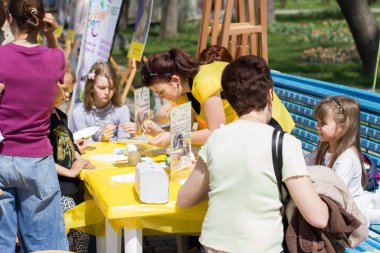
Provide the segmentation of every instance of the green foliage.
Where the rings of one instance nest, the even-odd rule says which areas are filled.
[[[341,15],[335,0],[330,0],[327,4],[322,0],[288,0],[286,8],[312,8],[317,11],[300,15],[285,15],[277,16],[277,22],[268,26],[268,44],[269,64],[271,68],[286,73],[342,84],[365,88],[370,88],[374,77],[365,74],[355,48],[350,30]],[[159,25],[155,24],[151,26],[147,43],[143,55],[149,56],[155,53],[164,52],[174,47],[182,48],[191,55],[195,55],[199,31],[199,21],[180,23],[177,36],[163,39],[159,37]],[[113,55],[117,62],[125,66],[127,61],[125,53],[119,50],[114,50]],[[138,71],[133,86],[140,87],[140,77]],[[132,32],[132,27],[122,33],[130,40]],[[375,18],[380,24],[380,15]],[[329,8],[331,10],[318,10]],[[137,64],[140,70],[141,64]],[[379,1],[374,4],[378,5]]]
[[[346,62],[358,63],[360,62],[360,58],[355,47],[351,46],[353,47],[341,48],[332,47],[326,48],[319,47],[315,48],[312,48],[308,50],[304,50],[300,56],[300,60],[304,62],[325,63],[348,63]]]
[[[336,0],[286,0],[285,6],[280,2],[284,2],[284,0],[275,0],[275,8],[278,9],[318,9],[337,8],[338,6]]]
[[[307,22],[296,23],[292,22],[276,22],[269,24],[268,29],[268,34],[276,34],[281,33],[289,36],[289,40],[295,42],[306,42],[331,43],[329,42],[338,43],[353,43],[352,34],[348,28],[345,20],[324,20],[321,27],[317,27],[315,23]]]
[[[344,18],[340,10],[336,8],[334,9],[333,9],[312,10],[308,10],[304,12],[300,13],[296,15],[292,14],[283,14],[280,16],[276,17],[277,21],[293,21],[291,22],[298,21],[308,20],[312,19],[314,20],[335,19],[342,19]]]
[[[299,35],[311,33],[314,28],[315,27],[313,23],[304,23],[284,22],[273,22],[268,25],[268,34],[276,34],[280,33],[288,35],[299,36]]]

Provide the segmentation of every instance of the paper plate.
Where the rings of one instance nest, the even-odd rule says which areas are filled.
[[[124,183],[135,182],[135,174],[119,174],[121,175],[117,175],[110,177],[110,180],[114,182],[120,183]]]
[[[90,127],[82,129],[74,133],[73,132],[73,136],[74,140],[85,139],[89,138],[90,137],[96,133],[99,129],[99,127],[95,126],[94,127]]]
[[[135,144],[149,145],[149,140],[134,139],[120,138],[115,141],[118,143]]]
[[[96,154],[98,155],[94,155],[90,156],[91,159],[99,161],[115,163],[121,163],[126,162],[128,161],[128,157],[123,155],[105,154]]]
[[[134,136],[134,137],[130,139],[135,140],[145,141],[149,141],[153,138],[149,135],[145,135],[143,136],[141,135],[136,135],[138,136]]]
[[[118,165],[123,165],[128,164],[128,159],[124,160],[120,160],[113,162],[112,163],[117,166]],[[152,161],[152,158],[148,157],[141,157],[141,162],[145,162]]]

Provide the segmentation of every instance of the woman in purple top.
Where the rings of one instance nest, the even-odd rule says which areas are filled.
[[[37,39],[38,32],[43,29],[50,47],[59,47],[53,35],[56,24],[53,16],[44,14],[43,4],[41,0],[13,0],[9,2],[7,19],[10,25],[16,41],[0,47],[0,82],[6,86],[0,98],[0,130],[5,139],[0,144],[0,187],[4,193],[0,197],[0,253],[14,252],[15,247],[17,227],[19,227],[21,246],[24,252],[28,252],[44,250],[68,250],[68,246],[60,203],[61,195],[53,157],[53,151],[48,137],[51,111],[52,111],[58,81],[62,83],[65,70],[65,59],[62,50],[55,48],[47,48],[38,44]]]

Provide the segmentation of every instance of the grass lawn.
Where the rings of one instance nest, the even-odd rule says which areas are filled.
[[[343,84],[360,88],[368,89],[372,87],[373,76],[369,76],[364,73],[360,62],[354,63],[314,63],[302,62],[299,58],[301,53],[305,50],[318,47],[344,47],[354,45],[352,41],[351,36],[347,36],[352,42],[312,41],[305,42],[294,40],[287,32],[275,31],[268,34],[268,44],[269,64],[271,68],[285,73],[298,75],[335,83]],[[182,48],[191,55],[195,55],[198,38],[199,28],[199,22],[193,21],[179,24],[179,31],[177,36],[163,39],[158,36],[159,30],[159,25],[152,25],[150,31],[147,43],[145,48],[144,55],[148,56],[158,52],[164,52],[171,48],[175,47]],[[323,23],[327,20],[337,19],[343,20],[337,11],[329,11],[321,14],[315,13],[295,16],[285,15],[276,17],[278,22],[286,22],[286,26],[299,26],[299,24],[312,24],[313,30],[317,29],[324,31]],[[286,8],[302,8],[319,7],[318,3],[326,9],[326,6],[337,8],[336,0],[312,0],[304,1],[288,0]],[[116,60],[122,65],[126,65],[126,56],[119,50],[114,50],[113,55]],[[135,88],[140,86],[140,79],[137,72],[134,84]],[[347,26],[344,21],[340,21],[337,32]],[[123,32],[129,40],[133,30],[129,30]],[[380,16],[377,16],[378,23],[380,24]],[[377,86],[379,91],[380,84]]]
[[[322,9],[339,8],[339,6],[336,0],[287,0],[285,6],[282,6],[281,1],[279,0],[275,0],[275,8],[278,9]],[[380,1],[376,0],[370,7],[376,8],[380,8]]]
[[[278,9],[323,9],[334,8],[338,8],[338,4],[337,4],[336,0],[287,0],[285,6],[282,6],[281,1],[279,0],[275,0],[275,8]]]

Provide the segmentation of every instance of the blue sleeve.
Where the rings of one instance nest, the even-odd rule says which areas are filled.
[[[73,129],[70,129],[73,133],[82,129],[84,129],[88,127],[94,126],[91,122],[87,122],[90,124],[87,124],[85,114],[86,113],[84,108],[83,104],[77,104],[79,105],[75,105],[75,107],[72,112],[73,113],[72,118],[73,125]],[[101,140],[102,135],[102,131],[99,127],[99,131],[86,141],[91,142],[93,141],[96,142],[100,140]]]
[[[80,130],[88,127],[86,124],[85,120],[84,109],[83,104],[78,104],[76,105],[75,105],[73,110],[72,111],[73,115],[72,116],[73,128],[69,130],[71,130],[73,132],[78,131]]]

